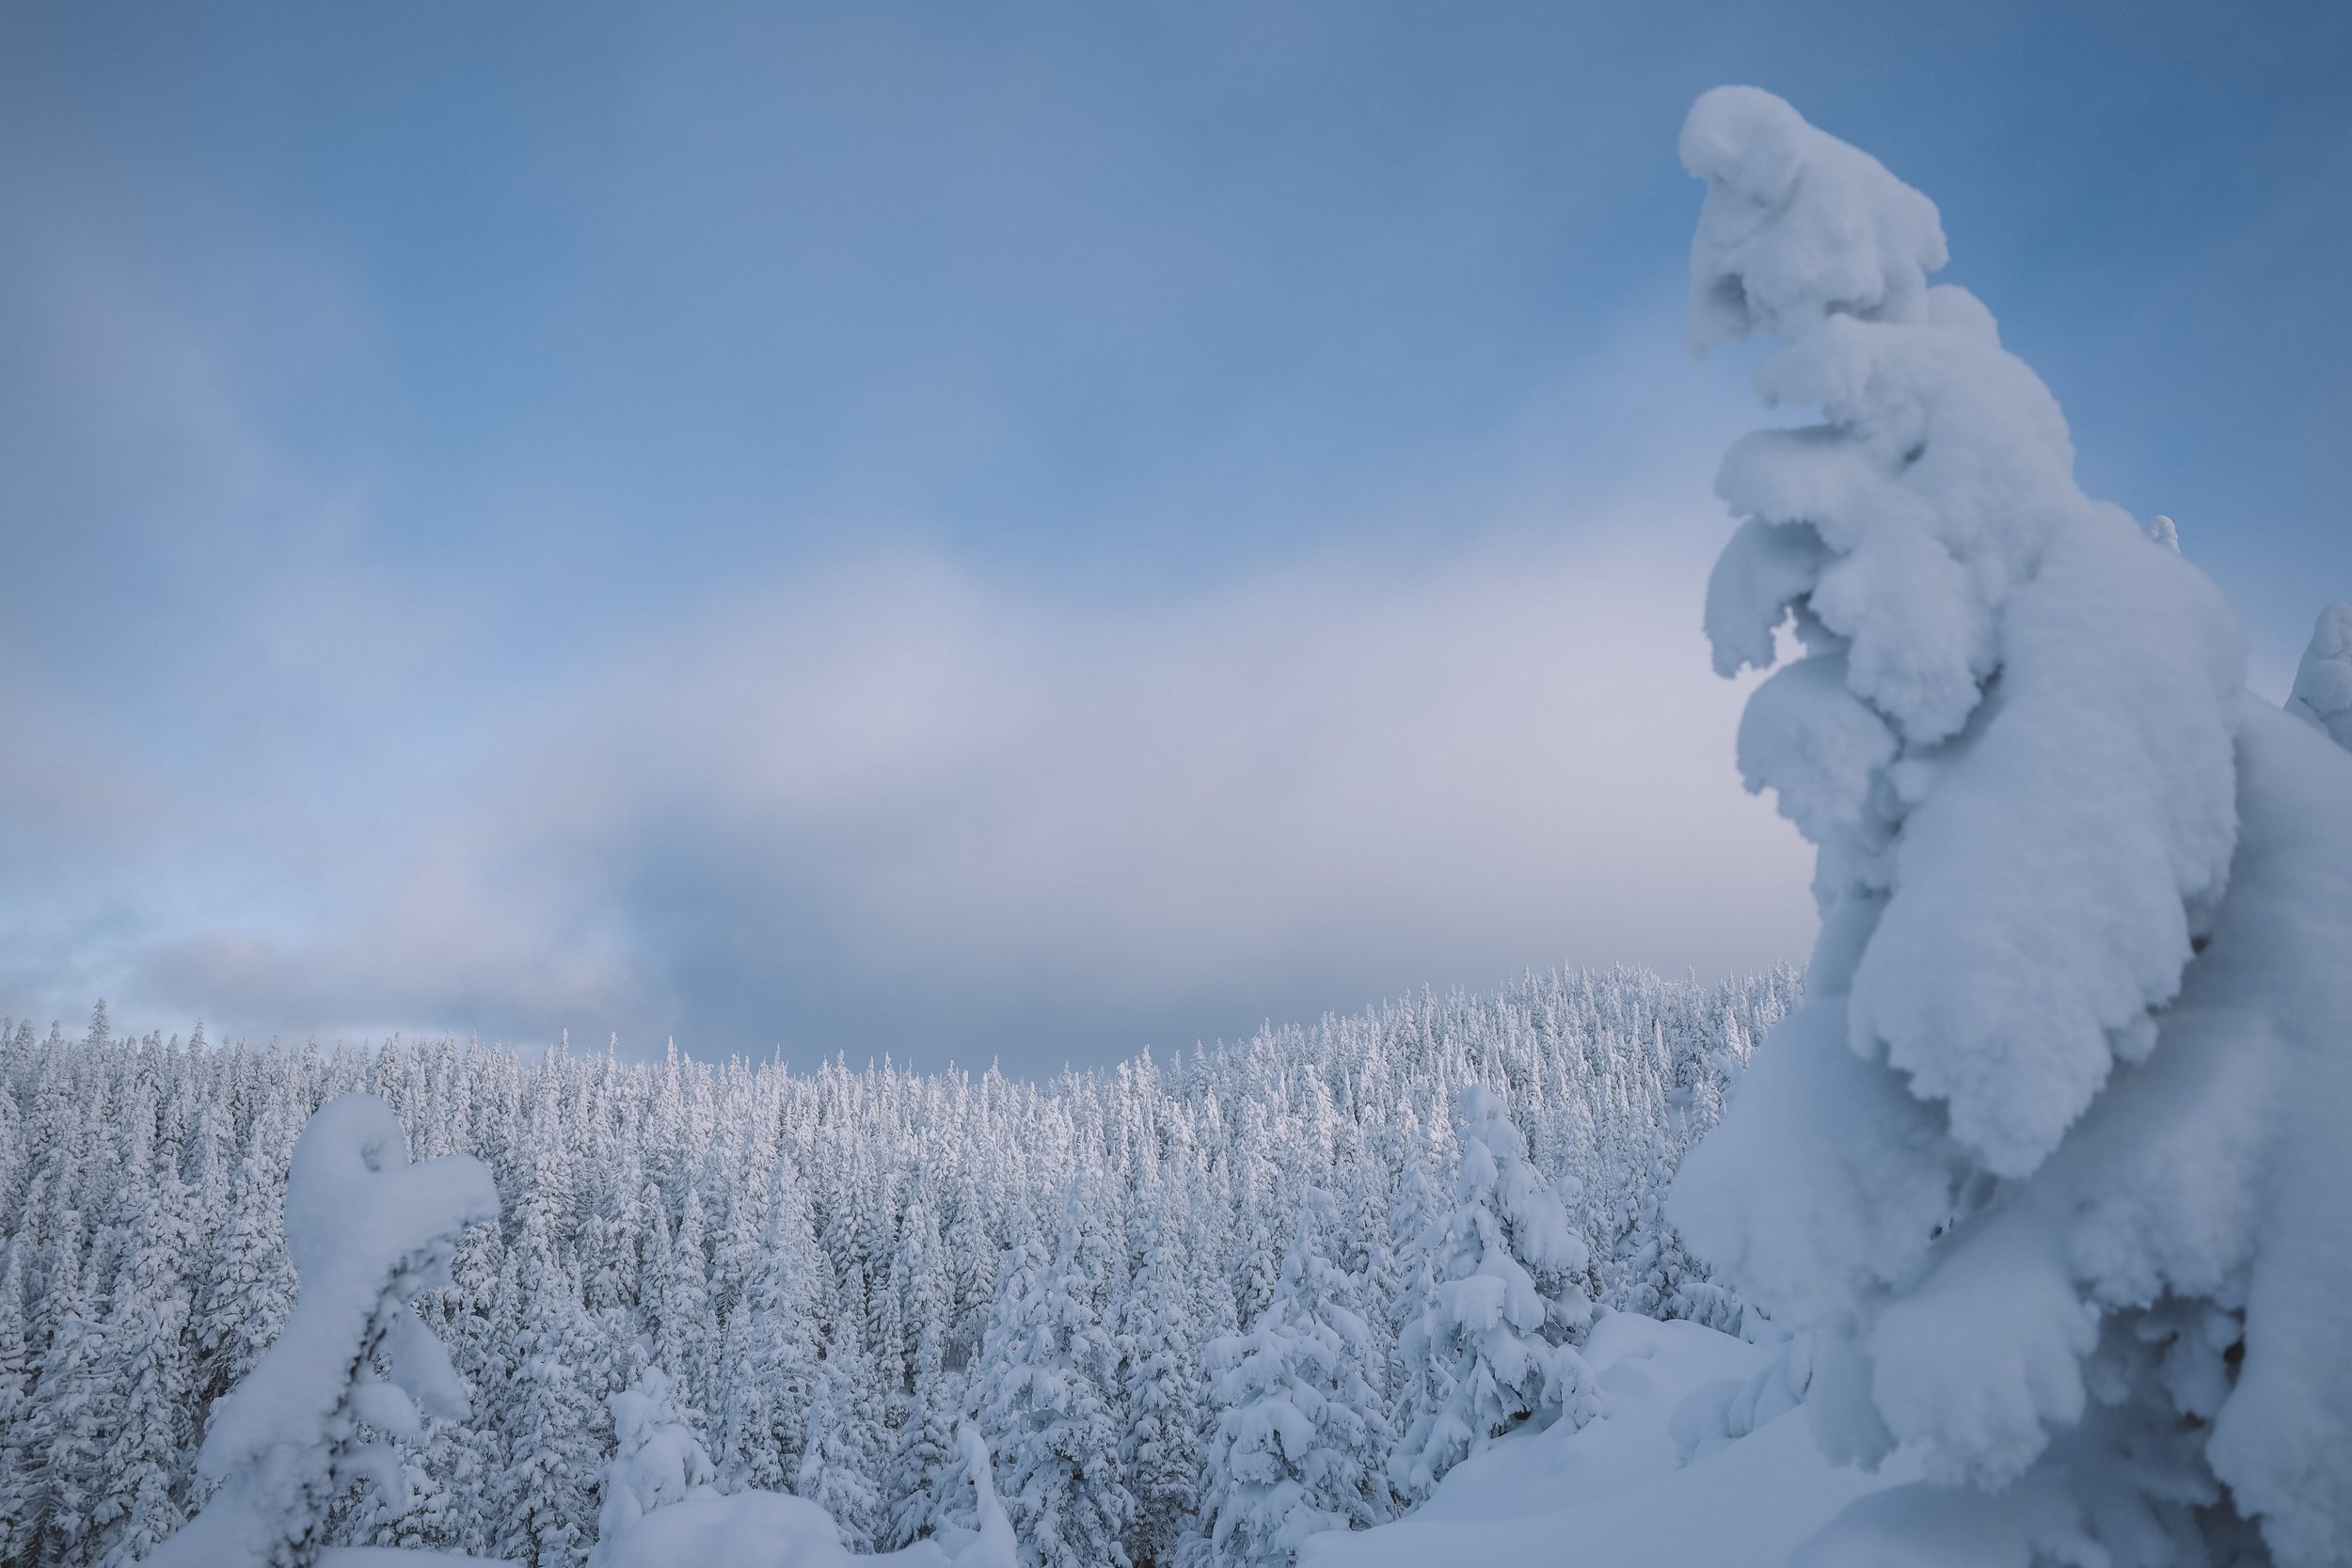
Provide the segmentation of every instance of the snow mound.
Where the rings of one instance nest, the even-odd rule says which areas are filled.
[[[2352,605],[2336,601],[2323,610],[2299,666],[2286,707],[2287,711],[2321,729],[2341,746],[2352,750]]]
[[[1521,1430],[1451,1469],[1425,1502],[1401,1520],[1371,1530],[1311,1536],[1299,1553],[1299,1568],[1426,1568],[1427,1563],[1581,1561],[1627,1568],[1781,1568],[1794,1548],[1856,1497],[1908,1476],[1899,1464],[1877,1479],[1836,1466],[1816,1449],[1802,1420],[1765,1421],[1750,1435],[1681,1463],[1674,1429],[1678,1410],[1703,1389],[1742,1383],[1770,1368],[1776,1352],[1690,1323],[1608,1312],[1596,1321],[1582,1353],[1595,1371],[1598,1415],[1581,1427]]]
[[[846,1568],[849,1564],[881,1560],[852,1557],[844,1545],[832,1517],[815,1502],[784,1494],[754,1491],[725,1496],[703,1487],[683,1498],[645,1513],[621,1535],[602,1560],[611,1568]],[[913,1565],[917,1561],[946,1563],[946,1557],[933,1548],[919,1560],[913,1553],[893,1554],[894,1560]]]
[[[644,1508],[597,1544],[594,1568],[1019,1568],[1020,1558],[1009,1521],[995,1494],[989,1452],[969,1423],[958,1431],[958,1444],[976,1491],[977,1529],[951,1528],[895,1552],[870,1555],[850,1553],[834,1518],[822,1506],[806,1498],[757,1490],[728,1494],[684,1478],[707,1471],[707,1461],[679,1425],[667,1399],[666,1379],[657,1379],[613,1398],[615,1419],[639,1440],[631,1455],[615,1462],[614,1479]]]

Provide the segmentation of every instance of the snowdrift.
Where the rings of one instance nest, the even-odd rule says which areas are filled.
[[[1447,1474],[1427,1501],[1403,1520],[1368,1531],[1315,1535],[1299,1553],[1299,1568],[1425,1568],[1432,1563],[1585,1563],[1625,1568],[1782,1568],[1792,1550],[1856,1498],[1910,1478],[1899,1459],[1873,1477],[1835,1465],[1818,1452],[1801,1409],[1790,1411],[1747,1435],[1681,1463],[1673,1419],[1684,1402],[1728,1380],[1747,1380],[1767,1369],[1777,1351],[1691,1323],[1611,1313],[1595,1324],[1582,1354],[1595,1374],[1599,1414],[1579,1430],[1563,1423],[1504,1438]]]

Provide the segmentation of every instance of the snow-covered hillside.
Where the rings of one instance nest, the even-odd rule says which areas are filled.
[[[404,1449],[418,1506],[396,1517],[355,1495],[337,1499],[329,1540],[445,1548],[575,1568],[592,1545],[614,1431],[607,1402],[649,1366],[662,1368],[725,1485],[820,1497],[855,1550],[898,1546],[965,1509],[955,1421],[975,1413],[1002,1458],[1015,1521],[1120,1517],[1120,1544],[1136,1563],[1165,1563],[1198,1528],[1216,1418],[1210,1344],[1256,1323],[1275,1298],[1308,1193],[1330,1205],[1322,1260],[1355,1272],[1385,1418],[1408,1426],[1397,1344],[1424,1305],[1413,1262],[1422,1228],[1452,1201],[1459,1089],[1477,1083],[1498,1091],[1545,1182],[1571,1191],[1581,1289],[1614,1306],[1723,1313],[1726,1302],[1662,1224],[1663,1183],[1759,1037],[1800,994],[1793,974],[1708,987],[1623,972],[1531,977],[1495,996],[1424,996],[1239,1043],[1031,1085],[999,1077],[672,1059],[655,1064],[441,1040],[329,1050],[115,1037],[102,1014],[80,1037],[0,1029],[0,1559],[78,1568],[168,1533],[204,1497],[194,1464],[215,1401],[249,1371],[287,1321],[296,1284],[279,1218],[292,1150],[307,1117],[334,1095],[367,1090],[391,1106],[419,1159],[464,1152],[489,1167],[502,1216],[459,1243],[453,1289],[425,1294],[422,1312],[477,1393],[470,1415],[435,1419]],[[1069,1366],[1071,1391],[1098,1401],[1095,1438],[1117,1463],[1087,1463],[1083,1486],[1008,1448],[1034,1354],[1063,1354],[1073,1336],[1093,1347]]]

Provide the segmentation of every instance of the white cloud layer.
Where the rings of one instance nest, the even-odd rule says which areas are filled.
[[[1636,962],[1710,972],[1801,957],[1812,929],[1798,844],[1762,803],[1740,796],[1727,753],[1739,692],[1708,676],[1695,625],[1697,531],[1615,526],[1604,550],[1517,537],[1416,574],[1320,559],[1170,602],[1074,606],[984,586],[934,559],[898,555],[709,603],[691,622],[621,642],[551,695],[485,705],[502,718],[434,788],[405,792],[411,813],[357,824],[339,846],[290,833],[281,863],[243,868],[246,895],[141,931],[117,947],[118,984],[137,1003],[251,1029],[339,1031],[456,1026],[536,1037],[614,1027],[636,1048],[675,1031],[692,1048],[1003,1057],[1026,1069],[1246,1028],[1258,1018],[1351,1006],[1419,982],[1489,984],[1521,964]]]

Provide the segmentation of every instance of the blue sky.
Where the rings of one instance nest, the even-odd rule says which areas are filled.
[[[1,13],[0,710],[13,745],[0,793],[0,1011],[77,1018],[102,991],[132,1023],[326,1037],[423,1028],[728,1049],[1056,1068],[1558,961],[1722,970],[1802,956],[1811,937],[1801,845],[1732,776],[1737,690],[1707,676],[1695,605],[1724,520],[1707,487],[1723,445],[1753,419],[1739,360],[1691,365],[1677,323],[1695,188],[1675,165],[1675,128],[1698,90],[1752,81],[1876,154],[1942,206],[1955,264],[2066,405],[2092,494],[2169,514],[2249,620],[2259,685],[2278,690],[2316,610],[2352,592],[2352,515],[2338,452],[2351,414],[2352,24],[2340,6],[2006,6],[219,7],[93,6]]]

